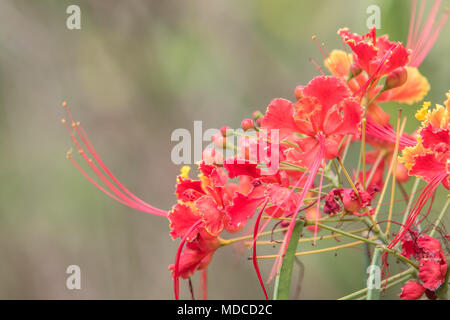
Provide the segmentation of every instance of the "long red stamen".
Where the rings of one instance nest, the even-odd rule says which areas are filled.
[[[113,197],[116,201],[118,196],[121,200],[120,203],[124,204],[134,209],[142,211],[149,213],[154,213],[147,208],[142,206],[135,203],[130,199],[128,198],[122,193],[113,185],[111,183],[100,171],[90,158],[86,154],[86,153],[81,145],[66,123],[64,123],[66,127],[80,154],[89,166],[94,173],[112,192],[116,197]],[[88,173],[81,171],[79,165],[75,167],[86,177]],[[78,125],[74,122],[72,125],[74,127]],[[87,179],[92,183],[93,179]],[[103,187],[98,189],[104,191]],[[97,184],[93,184],[97,187],[100,186]],[[107,195],[112,196],[108,191]]]
[[[448,18],[449,13],[450,13],[448,9],[447,9],[435,27],[436,19],[442,0],[436,0],[433,5],[420,33],[419,32],[421,25],[421,21],[425,6],[425,1],[422,0],[420,6],[418,19],[417,23],[414,22],[416,7],[416,0],[414,0],[412,8],[409,31],[408,38],[407,48],[412,50],[412,53],[409,65],[415,67],[419,67],[433,46]],[[412,32],[413,28],[415,32]]]
[[[427,185],[422,191],[413,207],[404,224],[399,231],[388,245],[387,248],[391,249],[404,237],[407,232],[410,232],[411,227],[414,222],[429,198],[433,195],[437,188],[446,177],[447,174],[445,172],[438,175],[430,181]],[[384,271],[386,271],[386,278],[390,277],[389,276],[389,270],[388,266],[387,261],[388,252],[384,252],[382,256],[382,262],[383,260],[382,269]]]
[[[202,270],[200,282],[201,282],[202,295],[201,295],[203,300],[207,300],[208,282],[208,277],[207,268],[206,268]]]
[[[317,205],[316,208],[317,212],[315,217],[314,236],[314,245],[316,245],[316,241],[318,230],[318,224],[320,208],[320,197],[322,190],[323,183],[324,173],[325,170],[322,170],[322,171],[319,184],[318,195]]]
[[[257,260],[256,243],[256,241],[258,237],[258,230],[261,217],[264,211],[269,199],[267,199],[263,204],[261,209],[256,219],[254,228],[253,239],[253,257],[252,255],[253,265],[256,273],[260,284],[265,296],[265,300],[269,300],[261,275]]]
[[[303,204],[306,194],[311,187],[314,180],[317,174],[323,159],[325,155],[325,140],[324,135],[320,134],[317,136],[320,148],[319,152],[317,157],[312,164],[309,170],[309,174],[306,181],[303,189],[300,195],[299,202],[292,218],[285,236],[284,240],[274,264],[270,275],[269,280],[270,281],[276,273],[280,270],[287,248],[289,242],[297,219],[298,214],[300,209]]]
[[[173,274],[174,280],[174,291],[175,299],[179,301],[179,267],[181,254],[185,243],[186,242],[188,237],[192,232],[193,230],[199,226],[202,222],[201,218],[200,220],[199,220],[191,226],[182,239],[177,250],[175,261]]]
[[[387,125],[383,126],[379,124],[371,117],[367,114],[366,131],[366,135],[372,138],[396,144],[396,134],[393,128]],[[399,145],[400,151],[405,147],[409,146],[413,146],[417,144],[417,141],[407,135],[403,134],[399,140]]]
[[[409,48],[411,44],[411,42],[413,38],[413,31],[415,22],[416,8],[417,1],[415,0],[413,0],[412,3],[412,8],[411,12],[409,29],[408,34],[407,47]]]
[[[414,55],[417,55],[418,52],[426,39],[428,38],[432,28],[435,21],[435,18],[438,12],[439,7],[442,1],[443,0],[436,0],[434,3],[430,13],[428,16],[423,28],[416,43],[415,42],[414,52],[415,50]]]
[[[314,40],[322,55],[324,60],[327,58],[327,54],[326,56],[324,52],[322,49],[322,48],[319,43],[316,36],[314,36],[316,35],[312,36],[313,41]]]
[[[309,60],[318,70],[324,77],[325,75],[325,74],[322,69],[316,62],[313,58],[309,58]]]
[[[431,199],[428,209],[424,216],[416,223],[419,225],[420,225],[424,219],[428,216],[431,211],[431,209],[433,205],[435,198],[436,193],[433,193]]]
[[[448,19],[450,12],[449,10],[446,10],[444,14],[441,18],[438,24],[433,31],[432,34],[429,39],[426,43],[422,49],[422,47],[417,50],[417,56],[415,59],[414,64],[416,67],[420,66],[423,61],[428,54],[431,49],[434,45]]]
[[[259,234],[263,232],[267,226],[272,220],[272,219],[278,212],[283,204],[287,201],[290,196],[294,191],[300,184],[306,176],[307,171],[306,171],[302,173],[301,177],[300,177],[292,188],[292,189],[288,196],[280,202],[267,220],[260,229],[257,235],[258,238],[259,236]]]
[[[437,188],[446,177],[447,174],[445,172],[438,175],[430,181],[427,185],[422,191],[408,216],[404,224],[404,225],[388,245],[387,248],[391,249],[402,239],[405,234],[410,228],[414,222],[416,222],[417,217],[420,213],[422,209],[425,205],[429,198],[433,196]],[[426,217],[429,212],[425,213],[425,217]],[[385,252],[384,256],[388,255]]]
[[[64,119],[63,122],[82,157],[87,163],[96,176],[102,181],[111,192],[109,192],[102,187],[91,178],[88,175],[76,162],[72,157],[69,158],[78,170],[93,184],[103,192],[115,200],[134,209],[160,216],[167,217],[167,212],[163,210],[154,207],[143,201],[133,194],[119,182],[102,161],[89,139],[84,129],[79,123],[75,122],[65,103],[63,105],[76,132],[85,146],[92,155],[95,161],[99,164],[101,168],[109,177],[122,191],[121,191],[103,174],[92,160],[87,155],[82,146]],[[126,194],[126,195],[122,192],[123,190]]]
[[[121,189],[129,196],[134,200],[140,204],[146,207],[155,214],[163,216],[167,215],[166,211],[156,208],[150,205],[135,195],[119,182],[118,180],[111,172],[103,162],[96,151],[94,147],[90,141],[84,129],[80,123],[77,127],[79,127],[81,135],[80,136],[83,140],[89,151],[93,156],[96,161],[98,162],[100,166],[104,171],[117,185]]]

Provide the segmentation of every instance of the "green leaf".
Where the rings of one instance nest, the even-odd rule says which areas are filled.
[[[298,245],[300,236],[302,232],[304,224],[304,221],[298,221],[295,225],[283,261],[280,272],[277,276],[275,280],[274,296],[274,300],[288,300],[290,295],[290,291],[292,272],[296,250]]]

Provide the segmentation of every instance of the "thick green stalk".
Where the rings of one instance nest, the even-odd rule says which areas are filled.
[[[369,267],[369,276],[368,285],[367,300],[378,300],[380,299],[381,287],[381,283],[378,283],[378,287],[377,285],[376,280],[374,285],[373,277],[377,278],[377,275],[373,273],[379,272],[381,273],[381,255],[383,251],[383,249],[379,247],[375,247],[372,259],[371,264]],[[380,281],[381,275],[382,274],[378,274],[379,279]]]
[[[274,296],[274,300],[288,300],[290,296],[290,291],[292,272],[295,256],[296,251],[303,228],[305,222],[301,221],[297,221],[294,227],[283,261],[280,272],[277,275],[275,281]]]

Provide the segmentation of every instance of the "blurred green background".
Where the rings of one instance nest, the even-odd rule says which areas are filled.
[[[411,1],[356,1],[352,0],[328,1],[223,1],[194,0],[188,1],[128,1],[2,0],[0,8],[0,298],[45,299],[166,299],[173,298],[171,276],[166,267],[173,262],[178,242],[170,240],[167,220],[132,210],[113,201],[97,190],[65,159],[65,152],[73,145],[60,120],[64,115],[60,103],[66,100],[76,118],[82,122],[103,159],[118,178],[136,194],[157,207],[168,209],[175,203],[174,186],[179,167],[170,162],[171,132],[177,128],[193,129],[193,120],[203,120],[203,128],[237,127],[255,109],[264,110],[271,99],[277,97],[292,99],[295,86],[306,83],[319,72],[307,59],[312,57],[321,64],[322,56],[310,37],[315,34],[330,49],[343,49],[336,30],[345,26],[358,33],[366,32],[367,7],[374,3],[381,7],[381,33],[389,33],[391,39],[406,41]],[[359,289],[365,285],[362,247],[302,258],[305,267],[300,299],[334,299]],[[263,298],[247,252],[239,246],[223,248],[216,253],[209,269],[209,297],[213,299]],[[441,104],[448,89],[450,30],[448,24],[420,69],[432,85],[427,99]],[[68,290],[65,286],[67,265],[80,265],[82,290]],[[67,30],[66,7],[75,3],[81,7],[81,30]],[[407,129],[410,133],[419,124],[412,116],[417,106],[407,106],[403,108],[409,119]],[[439,211],[446,193],[440,189],[431,215]],[[263,274],[268,275],[272,263],[260,262]],[[189,297],[186,282],[181,282],[182,297]],[[399,288],[386,293],[386,298],[395,298]],[[259,253],[275,253],[273,248],[260,248]],[[394,115],[399,105],[389,105],[389,109]],[[193,280],[195,288],[199,284],[197,275]]]

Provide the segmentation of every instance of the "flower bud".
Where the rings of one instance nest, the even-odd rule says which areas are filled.
[[[294,95],[295,93],[295,97],[298,101],[299,100],[303,97],[303,92],[302,94],[304,86],[300,85],[299,85],[295,88]]]
[[[258,119],[263,117],[263,115],[259,110],[255,110],[252,114],[253,121],[254,119],[255,121],[258,120]]]
[[[405,68],[403,67],[399,67],[393,71],[388,75],[386,79],[385,86],[386,89],[390,89],[402,86],[407,80],[407,72]]]
[[[344,189],[342,193],[342,202],[345,209],[350,212],[356,212],[360,211],[362,206],[357,194],[356,194],[354,190],[350,189]]]
[[[408,181],[410,177],[408,174],[408,169],[401,163],[397,163],[396,174],[396,180],[401,183],[404,183]]]
[[[213,135],[211,139],[214,144],[217,148],[221,149],[226,147],[226,139],[222,134],[221,132],[217,132],[217,133]]]
[[[314,221],[321,218],[321,214],[319,210],[318,211],[317,206],[312,206],[305,210],[305,216],[307,220],[311,220]],[[311,225],[306,227],[308,231],[313,232],[315,232],[316,231],[316,227],[315,225]],[[317,226],[317,231],[320,231],[322,229],[318,227]]]
[[[254,125],[253,120],[246,118],[248,119],[244,119],[241,123],[241,126],[244,131],[246,131],[254,128]]]
[[[259,127],[261,127],[262,123],[262,119],[264,118],[258,118],[256,121],[256,125]]]
[[[222,126],[220,129],[220,131],[223,137],[226,137],[227,135],[227,131],[231,129],[230,128],[229,126]]]
[[[350,68],[349,75],[349,79],[351,79],[358,76],[363,71],[361,67],[358,64],[354,63],[353,63]]]

